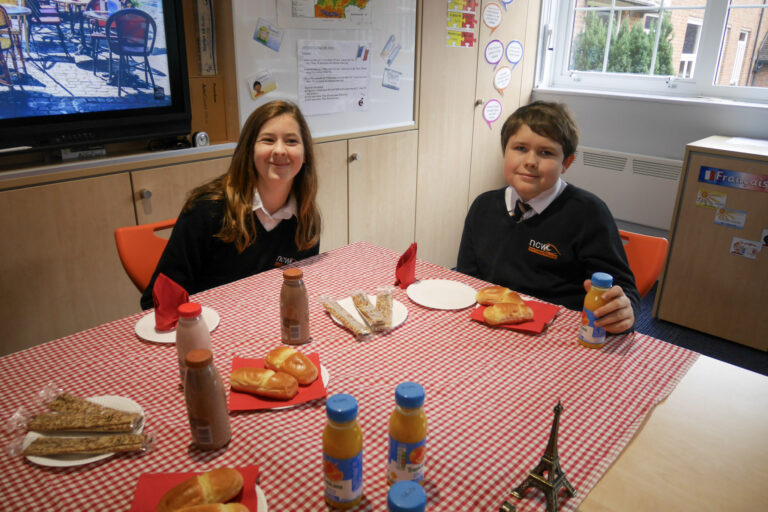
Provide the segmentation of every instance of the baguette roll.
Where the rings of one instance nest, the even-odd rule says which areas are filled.
[[[476,299],[479,304],[488,306],[500,303],[510,303],[524,305],[524,302],[518,294],[506,287],[494,285],[482,288],[476,293]]]
[[[249,512],[249,508],[244,505],[239,503],[229,503],[225,504],[221,503],[217,503],[213,504],[208,504],[182,508],[177,511],[180,512]]]
[[[243,487],[243,478],[241,473],[235,469],[229,468],[218,468],[190,478],[182,482],[171,489],[161,498],[157,508],[157,512],[168,512],[188,509],[186,507],[216,503],[221,503],[231,500],[240,493]]]
[[[270,369],[264,369],[252,367],[245,367],[234,370],[230,376],[230,383],[233,390],[240,391],[267,397],[285,400],[293,398],[298,392],[298,381],[292,376],[283,372],[276,372]]]
[[[522,305],[511,303],[500,303],[487,307],[483,312],[483,316],[486,322],[490,325],[512,324],[525,322],[532,320],[534,316],[533,311],[530,307],[524,304]]]
[[[309,385],[317,379],[318,375],[318,370],[311,360],[301,352],[289,347],[277,347],[268,353],[265,360],[265,364],[266,368],[276,371],[281,371],[293,376],[297,380],[299,385]]]

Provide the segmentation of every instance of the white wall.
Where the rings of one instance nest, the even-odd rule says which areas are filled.
[[[571,108],[580,131],[580,145],[663,158],[683,159],[686,144],[713,135],[733,136],[768,139],[768,105],[750,106],[721,101],[717,102],[630,98],[606,95],[590,95],[560,91],[547,91],[539,89],[533,91],[533,99],[564,102]]]

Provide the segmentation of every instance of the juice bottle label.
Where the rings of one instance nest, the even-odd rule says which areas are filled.
[[[404,481],[409,481],[420,482],[424,476],[424,472],[426,453],[426,438],[416,443],[404,443],[396,440],[390,436],[389,439],[389,445],[388,466],[387,470],[388,478],[391,482]]]
[[[606,340],[606,332],[604,328],[595,326],[596,318],[593,311],[585,308],[582,313],[582,320],[579,331],[579,338],[586,343],[597,344],[603,344]]]
[[[330,502],[341,504],[354,501],[360,497],[362,493],[363,465],[362,460],[363,456],[361,451],[357,456],[347,459],[338,459],[331,457],[324,453],[324,468],[325,490],[326,499]]]

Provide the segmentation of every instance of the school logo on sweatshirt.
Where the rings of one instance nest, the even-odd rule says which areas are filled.
[[[278,267],[292,263],[296,260],[290,257],[278,255],[275,262],[275,267]]]
[[[555,260],[560,256],[560,252],[555,245],[549,243],[541,242],[531,239],[529,243],[528,251],[538,255],[543,256]]]

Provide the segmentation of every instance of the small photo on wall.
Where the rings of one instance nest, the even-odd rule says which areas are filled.
[[[252,98],[254,100],[268,93],[277,89],[277,84],[270,70],[260,70],[251,75],[246,78],[248,87]]]

